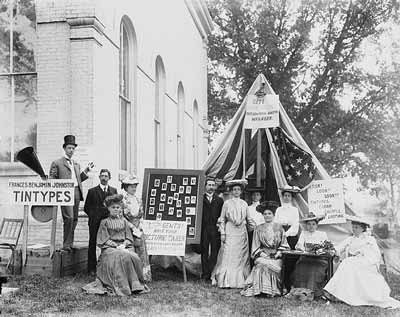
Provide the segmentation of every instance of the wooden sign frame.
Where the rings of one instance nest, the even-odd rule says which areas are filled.
[[[144,219],[149,220],[156,220],[156,216],[161,204],[161,192],[163,184],[167,183],[167,188],[163,190],[165,195],[165,200],[161,214],[167,216],[164,220],[183,221],[188,221],[187,218],[191,218],[195,223],[191,227],[189,223],[186,238],[186,244],[199,244],[201,235],[202,213],[205,182],[205,174],[203,170],[181,169],[168,169],[146,168],[144,172],[144,178],[142,192],[142,196],[144,215]],[[173,194],[171,192],[178,193],[181,199],[173,199],[173,205],[168,203],[167,193]],[[196,203],[185,204],[183,196],[188,197],[196,196]],[[189,204],[194,209],[195,215],[186,216],[186,209]],[[193,185],[197,192],[188,194],[186,190],[189,186],[191,191]],[[169,214],[169,206],[175,206],[173,210],[173,214]],[[176,216],[178,209],[183,213],[179,218]],[[196,185],[191,184],[191,178],[196,178]],[[184,192],[179,194],[179,186],[184,188]],[[194,228],[194,236],[189,234],[191,229],[189,228]],[[170,183],[161,180],[171,180],[168,176],[172,176],[172,180]],[[177,200],[181,200],[180,207],[177,207]],[[154,184],[155,178],[159,180],[158,185]],[[149,213],[149,207],[153,208],[153,213]],[[173,192],[171,189],[171,184],[175,184]],[[185,186],[183,183],[185,178],[188,182]]]

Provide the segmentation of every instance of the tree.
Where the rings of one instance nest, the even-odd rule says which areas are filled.
[[[400,75],[396,70],[388,71],[383,65],[378,73],[367,72],[360,65],[365,42],[378,40],[387,22],[395,19],[396,2],[389,0],[366,0],[350,1],[344,0],[306,1],[255,0],[251,1],[227,0],[213,0],[208,3],[217,31],[210,39],[209,50],[210,67],[209,82],[209,120],[213,132],[230,119],[258,74],[264,73],[297,128],[318,158],[331,174],[357,173],[365,181],[378,177],[378,170],[399,168],[400,161],[393,159],[400,153],[400,149],[394,146],[397,140],[386,138],[389,133],[395,133],[395,124],[391,115],[398,108]],[[351,107],[343,108],[343,96],[346,92],[352,96],[350,101]],[[383,153],[382,146],[387,151],[396,153],[380,160],[376,159]],[[365,171],[369,167],[374,166],[374,171]],[[379,143],[385,137],[388,144]],[[387,165],[389,157],[392,165]]]

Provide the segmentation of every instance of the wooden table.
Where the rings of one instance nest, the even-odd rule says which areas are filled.
[[[282,288],[285,280],[285,276],[286,272],[285,267],[285,262],[289,259],[296,259],[296,260],[302,256],[312,257],[322,259],[326,259],[328,263],[327,274],[327,280],[328,282],[331,278],[333,274],[333,258],[335,257],[329,254],[317,254],[308,252],[298,251],[290,250],[292,251],[282,251],[282,268],[281,272]]]

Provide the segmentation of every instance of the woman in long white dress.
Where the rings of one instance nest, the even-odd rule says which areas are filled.
[[[221,234],[221,240],[222,244],[218,256],[217,263],[214,269],[211,277],[212,285],[216,285],[221,288],[243,288],[246,280],[250,272],[250,266],[248,244],[247,224],[254,228],[254,222],[250,217],[248,211],[248,206],[246,202],[239,198],[246,183],[245,180],[228,181],[226,185],[231,188],[232,198],[224,202],[220,216],[218,220],[219,230]]]
[[[357,218],[351,218],[352,224],[353,236],[346,239],[337,247],[337,253],[343,260],[335,273],[324,289],[327,293],[328,298],[332,295],[337,299],[353,306],[359,306],[363,305],[387,308],[400,308],[400,302],[390,297],[390,289],[383,277],[378,271],[378,267],[381,259],[381,255],[376,240],[365,232],[369,224],[361,219]]]

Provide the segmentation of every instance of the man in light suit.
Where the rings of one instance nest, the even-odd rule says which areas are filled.
[[[75,189],[74,206],[62,206],[61,208],[63,220],[63,250],[71,252],[74,238],[74,233],[78,220],[79,204],[83,197],[82,182],[88,178],[87,174],[93,167],[93,163],[89,163],[83,172],[80,171],[80,165],[72,159],[76,147],[75,136],[71,135],[66,135],[64,138],[64,142],[63,147],[65,154],[64,156],[57,160],[53,161],[50,168],[49,177],[55,179],[72,179],[74,183]]]
[[[111,177],[111,172],[107,169],[101,169],[99,176],[100,184],[94,187],[89,189],[86,198],[84,208],[85,213],[88,215],[89,235],[88,262],[88,273],[96,273],[96,266],[97,262],[96,257],[96,246],[97,234],[100,224],[101,220],[108,216],[108,211],[104,204],[104,199],[108,196],[117,194],[117,189],[107,185]]]

